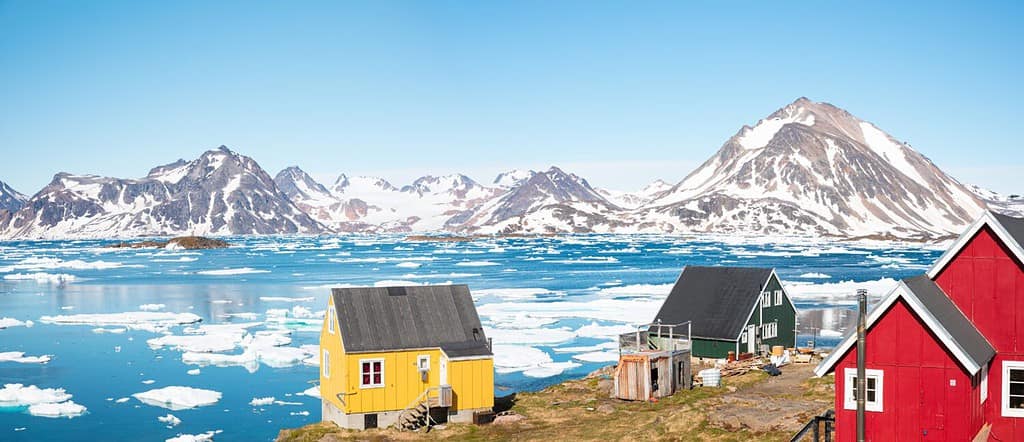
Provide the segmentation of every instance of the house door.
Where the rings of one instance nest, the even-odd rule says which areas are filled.
[[[747,353],[756,353],[756,333],[757,329],[756,325],[752,324],[747,326]]]
[[[448,360],[446,356],[442,354],[440,358],[439,365],[439,385],[449,385],[448,378]]]

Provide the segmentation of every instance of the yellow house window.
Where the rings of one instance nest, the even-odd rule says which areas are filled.
[[[369,388],[384,387],[384,359],[362,359],[360,362],[360,388]]]
[[[335,309],[332,305],[328,310],[327,318],[328,324],[328,331],[331,335],[335,333],[335,315],[336,317]]]
[[[324,378],[330,378],[330,358],[329,351],[325,349],[323,351],[322,370]]]

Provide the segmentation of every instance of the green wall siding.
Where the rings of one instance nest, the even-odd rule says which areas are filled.
[[[729,351],[735,351],[735,341],[723,341],[695,338],[693,340],[692,355],[696,357],[715,358],[726,358]]]
[[[781,345],[788,348],[795,346],[796,313],[784,290],[781,305],[775,305],[774,291],[782,289],[781,282],[773,275],[765,288],[771,295],[771,305],[762,309],[759,296],[756,306],[751,306],[737,307],[743,310],[743,314],[749,314],[750,308],[754,307],[753,313],[748,320],[747,325],[755,324],[759,339],[761,335],[761,323],[768,323],[777,322],[777,338],[761,339],[761,344],[770,346]],[[696,357],[719,358],[726,358],[728,352],[736,350],[737,341],[722,341],[706,339],[694,338],[692,354]],[[739,342],[740,352],[747,352],[747,343]]]

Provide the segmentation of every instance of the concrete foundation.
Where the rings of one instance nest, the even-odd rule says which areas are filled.
[[[366,429],[366,421],[368,415],[376,415],[377,428],[384,428],[395,424],[400,415],[400,411],[384,411],[373,413],[362,413],[346,414],[328,401],[322,399],[322,421],[328,422],[332,422],[343,428],[361,430]],[[447,417],[448,422],[457,423],[472,423],[474,412],[483,411],[489,411],[489,409],[473,409],[469,410],[448,410]],[[431,413],[435,416],[442,415],[445,413]]]

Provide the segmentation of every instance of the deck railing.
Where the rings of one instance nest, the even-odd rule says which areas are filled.
[[[638,325],[635,332],[620,334],[619,339],[619,353],[635,353],[647,351],[679,351],[692,349],[691,332],[691,322],[686,322],[675,324],[663,324],[659,322]]]

